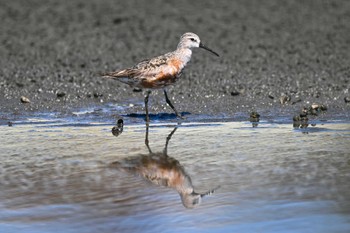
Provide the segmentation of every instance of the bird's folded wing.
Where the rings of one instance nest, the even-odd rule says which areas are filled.
[[[101,75],[101,76],[105,77],[114,78],[129,77],[133,77],[138,75],[140,72],[140,71],[136,69],[131,69],[130,68],[126,69],[112,72],[108,72]]]

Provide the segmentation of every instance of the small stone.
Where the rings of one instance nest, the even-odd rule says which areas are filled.
[[[23,83],[17,82],[16,83],[17,87],[20,87],[21,88],[25,86]]]
[[[117,124],[118,127],[123,127],[123,119],[118,119]]]
[[[327,111],[328,109],[328,107],[324,105],[321,105],[320,108],[321,111]]]
[[[119,119],[117,122],[116,127],[115,125],[112,129],[112,134],[117,137],[118,136],[123,132],[123,124],[124,124],[122,119]]]
[[[231,93],[231,96],[236,96],[240,95],[240,92],[236,90],[232,90],[234,91],[231,91],[230,95]]]
[[[113,23],[115,24],[119,24],[122,23],[123,19],[124,18],[118,17],[117,17],[113,19]]]
[[[260,116],[260,114],[258,112],[254,111],[253,110],[250,114],[250,118],[259,118]]]
[[[30,103],[30,101],[27,97],[23,96],[21,96],[20,101],[23,103]]]
[[[67,94],[64,92],[57,92],[56,96],[59,98],[61,98],[65,96]]]
[[[291,97],[286,95],[284,95],[279,98],[281,104],[283,105],[290,101],[291,99]]]
[[[13,125],[13,124],[10,120],[8,123],[9,128],[10,127],[14,126]]]
[[[308,107],[303,107],[303,109],[301,111],[300,116],[302,117],[306,117],[308,114],[310,112]]]
[[[94,95],[93,93],[94,98],[99,98],[103,96],[103,94],[95,92]]]
[[[310,111],[312,112],[313,111],[319,112],[323,111],[327,111],[328,107],[327,109],[327,106],[318,104],[312,104],[311,107]]]
[[[308,122],[307,113],[303,112],[299,115],[295,115],[293,118],[293,127],[296,128],[307,128],[308,126]]]
[[[133,92],[142,92],[142,89],[138,88],[135,88],[134,87]]]
[[[308,113],[309,112],[301,112],[300,115],[301,118],[303,118],[307,117]]]
[[[249,120],[252,124],[252,125],[254,128],[258,126],[258,122],[260,121],[259,116],[260,118],[260,113],[259,115],[256,111],[252,111],[250,114],[250,116]]]
[[[293,105],[297,103],[303,101],[299,98],[297,98],[293,100],[291,104]]]
[[[350,103],[350,97],[348,96],[346,97],[344,97],[345,104],[346,103]]]
[[[269,93],[268,96],[270,99],[274,99],[275,98],[272,93]]]
[[[317,116],[318,114],[316,109],[312,109],[309,111],[310,115]]]
[[[313,109],[317,109],[321,106],[317,104],[316,104],[312,104],[311,107]]]
[[[295,115],[294,117],[293,115],[293,120],[294,122],[299,121],[301,121],[301,117],[299,115]]]

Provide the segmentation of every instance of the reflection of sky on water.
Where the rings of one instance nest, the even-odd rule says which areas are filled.
[[[6,126],[1,127],[1,134],[0,195],[0,230],[6,232],[115,232],[123,231],[132,232],[251,232],[347,232],[350,226],[349,148],[350,128],[349,124],[335,123],[325,123],[306,128],[309,133],[305,134],[293,129],[292,124],[272,124],[261,121],[256,129],[249,123],[182,124],[174,133],[168,146],[168,155],[180,162],[191,177],[193,185],[198,192],[204,192],[213,187],[221,186],[211,198],[207,198],[197,208],[190,210],[182,206],[177,192],[172,189],[147,183],[138,176],[110,168],[110,163],[149,152],[145,144],[145,125],[125,125],[122,134],[115,138],[111,132],[112,124],[91,124],[87,126],[60,125],[55,122],[38,124]],[[149,132],[149,142],[153,152],[162,151],[167,138],[175,125],[151,125]]]

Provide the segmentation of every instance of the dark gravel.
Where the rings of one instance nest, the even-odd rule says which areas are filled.
[[[0,0],[0,117],[3,122],[14,120],[20,116],[42,112],[56,112],[69,115],[74,109],[94,106],[98,108],[108,103],[133,106],[117,114],[143,112],[143,95],[121,83],[100,78],[98,73],[128,67],[141,60],[176,49],[180,35],[188,31],[198,34],[206,45],[219,53],[222,57],[218,58],[203,50],[196,50],[180,81],[168,91],[178,109],[192,114],[227,115],[233,116],[258,111],[262,117],[292,116],[305,106],[314,103],[322,104],[328,107],[328,117],[349,119],[350,57],[350,0],[330,1],[311,0],[307,1],[277,0],[204,1],[200,0],[182,1],[134,1],[90,0],[68,1],[40,0]],[[156,91],[150,96],[151,112],[172,112],[166,105],[162,92]],[[21,96],[27,97],[31,103],[21,103]]]

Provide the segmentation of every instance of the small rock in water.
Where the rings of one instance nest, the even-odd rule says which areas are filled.
[[[10,127],[14,125],[13,124],[10,120],[8,123],[9,128]]]
[[[123,132],[123,119],[119,119],[117,122],[116,127],[115,125],[112,129],[112,134],[117,137],[118,136]]]
[[[27,97],[23,96],[21,96],[20,101],[23,103],[30,103],[30,101]]]
[[[307,116],[309,112],[309,108],[305,107],[301,110],[300,115],[300,117],[307,117]]]
[[[260,116],[260,114],[258,112],[254,111],[253,110],[250,114],[250,118],[259,118]]]
[[[302,111],[299,115],[295,115],[293,118],[293,127],[296,128],[307,128],[308,126],[308,122],[307,113],[306,113]]]
[[[253,111],[250,113],[250,117],[249,119],[252,124],[253,127],[257,127],[258,125],[258,123],[260,119],[260,114],[255,111]]]
[[[301,119],[300,115],[295,115],[294,117],[293,115],[293,120],[294,122],[298,121],[302,120]]]
[[[316,115],[317,117],[318,113],[323,112],[328,110],[327,106],[320,104],[314,104],[316,103],[312,104],[310,108],[309,107],[309,111],[308,113],[312,115]]]
[[[318,114],[322,112],[327,111],[327,106],[320,104],[313,103],[312,105],[305,107],[304,106],[299,115],[295,115],[293,118],[293,127],[298,128],[307,128],[308,126],[308,117],[309,115],[318,116]]]

